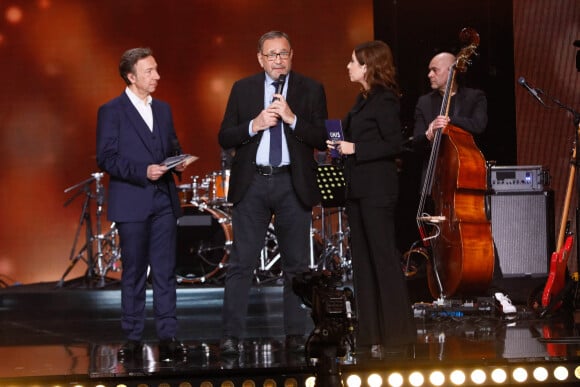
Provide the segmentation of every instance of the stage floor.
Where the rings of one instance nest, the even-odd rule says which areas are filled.
[[[120,328],[120,291],[117,284],[112,283],[103,288],[88,287],[83,279],[76,279],[59,288],[55,282],[0,288],[0,385],[54,385],[64,383],[80,383],[86,385],[109,385],[137,383],[144,380],[163,380],[171,385],[187,380],[190,385],[201,385],[204,380],[212,381],[241,378],[271,378],[283,375],[294,375],[298,385],[309,375],[321,375],[320,363],[307,358],[304,354],[285,353],[283,344],[281,296],[281,287],[274,283],[253,286],[251,296],[247,333],[240,356],[236,358],[220,358],[219,347],[223,286],[208,284],[180,285],[178,289],[178,315],[180,326],[180,338],[191,349],[187,361],[178,363],[164,363],[157,361],[157,347],[152,318],[148,317],[145,338],[147,354],[139,364],[121,364],[115,353],[124,340]],[[335,358],[340,378],[354,372],[398,370],[404,374],[414,370],[449,369],[463,367],[467,369],[498,367],[505,369],[510,381],[512,367],[544,365],[552,379],[552,368],[562,365],[568,368],[574,378],[580,360],[580,325],[574,322],[574,312],[562,309],[552,315],[541,317],[527,305],[516,301],[517,314],[508,318],[499,311],[491,298],[481,297],[470,303],[458,300],[447,306],[435,306],[428,298],[414,304],[418,332],[416,344],[405,353],[361,354],[351,353]],[[151,315],[151,291],[148,291],[148,314]],[[411,289],[415,300],[425,295]],[[418,282],[409,286],[424,286]],[[411,385],[405,380],[402,385]]]

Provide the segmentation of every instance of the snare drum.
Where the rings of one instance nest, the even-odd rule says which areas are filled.
[[[187,204],[182,207],[184,215],[178,219],[176,274],[180,283],[204,283],[209,279],[218,275],[223,269],[228,258],[233,238],[231,219],[228,214],[217,208],[211,208],[204,205]]]

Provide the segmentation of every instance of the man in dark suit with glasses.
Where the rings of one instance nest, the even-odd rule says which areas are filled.
[[[225,286],[223,313],[223,336],[220,346],[222,355],[236,355],[240,352],[239,340],[245,333],[249,293],[255,268],[269,224],[273,221],[281,256],[284,285],[284,324],[286,349],[290,351],[303,351],[307,316],[299,297],[292,291],[292,279],[297,274],[308,270],[310,227],[313,206],[321,202],[316,183],[317,164],[314,158],[314,149],[325,150],[327,109],[325,91],[321,84],[291,70],[293,52],[288,34],[278,31],[272,31],[263,35],[258,42],[257,60],[264,71],[240,80],[233,85],[219,133],[219,143],[223,149],[233,149],[228,201],[233,203],[232,219],[234,240],[228,263]],[[280,136],[276,136],[276,130],[281,130]]]

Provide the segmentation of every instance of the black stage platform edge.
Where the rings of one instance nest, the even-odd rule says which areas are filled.
[[[288,354],[282,349],[281,285],[255,286],[251,289],[248,325],[243,354],[233,359],[221,359],[218,350],[220,333],[223,287],[210,285],[178,286],[178,316],[180,324],[180,337],[193,352],[185,365],[162,364],[156,360],[157,341],[154,335],[153,319],[148,316],[145,342],[149,348],[146,365],[120,365],[115,354],[123,340],[119,324],[120,304],[120,290],[114,286],[104,289],[73,287],[55,288],[55,282],[0,288],[0,351],[4,350],[4,366],[7,372],[0,373],[0,386],[47,386],[81,384],[86,387],[128,385],[202,386],[206,384],[243,386],[246,380],[253,380],[256,386],[265,386],[267,379],[275,380],[276,384],[304,386],[303,379],[316,373],[317,368],[306,364],[304,356]],[[489,375],[492,369],[499,368],[509,371],[520,366],[528,369],[538,366],[545,367],[551,375],[556,367],[564,364],[573,376],[580,356],[580,345],[576,326],[554,319],[539,320],[527,311],[510,321],[498,315],[449,318],[418,319],[418,340],[411,358],[399,355],[374,359],[361,355],[345,358],[339,369],[345,377],[354,372],[366,376],[371,372],[380,372],[384,377],[398,371],[407,379],[411,372],[419,370],[427,374],[437,368],[447,376],[459,366],[469,372],[483,368]],[[15,359],[23,354],[31,357],[28,363]],[[416,285],[423,292],[419,280],[410,281],[411,288]],[[150,310],[152,291],[147,291],[147,302]],[[566,343],[552,342],[559,338],[567,338]],[[568,382],[558,382],[551,385],[568,386]],[[59,363],[55,360],[64,355]]]
[[[298,387],[303,386],[336,387],[347,386],[346,379],[353,374],[359,376],[363,386],[374,386],[367,381],[370,375],[380,376],[383,380],[382,385],[394,385],[411,386],[410,375],[420,373],[425,380],[420,386],[446,385],[487,386],[510,385],[530,385],[567,387],[580,385],[580,378],[572,372],[579,370],[578,361],[571,359],[563,359],[559,361],[534,362],[524,359],[515,359],[508,363],[484,360],[458,360],[453,363],[432,361],[420,361],[392,358],[393,359],[370,360],[347,364],[337,364],[334,373],[329,374],[316,365],[290,366],[263,368],[239,368],[238,366],[213,368],[203,370],[174,367],[167,367],[163,371],[155,372],[140,369],[124,374],[106,376],[100,375],[44,375],[0,378],[0,386],[19,387],[30,386],[39,387],[72,386],[95,387],[114,387],[125,386],[129,387],[158,386],[174,387],[195,386],[205,387],[222,386],[285,386]],[[506,372],[507,379],[504,383],[491,380],[491,374],[497,370]],[[460,370],[466,375],[466,383],[459,384],[451,383],[451,379]],[[566,368],[570,377],[562,381],[555,378],[556,368]],[[531,373],[538,368],[547,372],[546,380],[541,381],[535,380]],[[528,375],[525,381],[516,380],[514,374],[515,369],[527,370]],[[427,379],[437,373],[448,383],[432,384]],[[469,380],[476,373],[487,375],[484,380],[477,383]],[[313,381],[307,383],[308,378],[318,377],[315,385]]]
[[[120,326],[120,290],[117,286],[100,289],[77,287],[56,287],[57,281],[27,285],[21,285],[0,289],[0,328],[5,324],[13,324],[7,328],[20,333],[3,338],[3,345],[33,345],[40,334],[48,338],[54,331],[54,342],[76,342],[107,343],[124,341]],[[179,325],[179,338],[184,341],[193,340],[215,340],[221,338],[221,320],[223,300],[223,286],[197,284],[177,287],[177,314]],[[283,337],[282,298],[282,287],[275,284],[256,286],[251,287],[247,324],[246,337]],[[147,317],[144,341],[156,341],[152,310],[153,294],[152,289],[147,289]],[[59,333],[64,319],[70,330],[65,338]],[[310,310],[305,308],[304,313],[309,316]],[[308,329],[313,329],[310,319]]]

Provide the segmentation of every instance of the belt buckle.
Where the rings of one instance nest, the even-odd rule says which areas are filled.
[[[274,167],[273,167],[269,165],[264,165],[260,167],[260,172],[263,174],[261,175],[270,176],[274,174]]]

